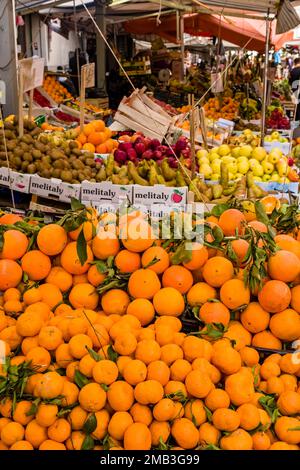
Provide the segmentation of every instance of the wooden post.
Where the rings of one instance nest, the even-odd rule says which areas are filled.
[[[205,113],[203,108],[201,107],[199,111],[200,115],[200,125],[203,141],[204,147],[207,151],[208,148],[207,135],[207,129],[205,119]]]
[[[191,150],[191,175],[192,179],[194,179],[196,175],[196,165],[195,144],[195,119],[194,98],[194,94],[190,94],[192,95],[189,95],[190,105],[192,107],[190,113],[190,130]]]
[[[32,117],[33,100],[34,92],[34,88],[30,90],[29,95],[29,103],[28,116],[28,120],[31,121]],[[34,84],[35,76],[35,69],[33,69],[33,82]]]
[[[18,115],[19,123],[19,137],[22,137],[24,133],[24,123],[23,108],[23,104],[24,84],[24,80],[23,69],[21,65],[19,68],[19,97],[18,101],[19,101],[18,105],[18,109],[19,117]]]
[[[80,97],[80,131],[83,132],[84,122],[84,109],[85,97],[86,77],[86,68],[83,66],[81,69],[81,78]]]

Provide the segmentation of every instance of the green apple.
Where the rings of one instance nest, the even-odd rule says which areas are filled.
[[[259,164],[252,169],[254,177],[255,176],[262,177],[264,173],[264,169],[263,169],[262,165]]]
[[[240,162],[238,164],[238,172],[244,175],[249,171],[250,165],[248,160]]]
[[[241,157],[240,156],[240,147],[234,147],[231,151],[232,156],[235,158]]]
[[[280,133],[277,131],[273,131],[275,132],[272,132],[271,136],[272,140],[278,140],[280,137]]]
[[[262,182],[262,178],[258,176],[254,176],[253,179],[255,182]]]
[[[244,156],[248,158],[249,158],[252,152],[252,148],[251,145],[244,145],[240,147],[240,156]]]
[[[224,144],[220,145],[220,146],[218,150],[219,155],[222,156],[226,156],[230,154],[230,148],[227,144]]]
[[[266,150],[262,147],[256,147],[252,152],[252,153],[251,157],[254,158],[260,162],[264,160],[266,158],[267,154]]]
[[[272,150],[269,154],[267,158],[268,161],[274,165],[279,162],[280,158],[280,156],[278,152]]]
[[[272,142],[272,137],[270,136],[265,136],[264,141],[267,142]]]
[[[210,179],[213,173],[211,168],[209,164],[208,164],[205,163],[200,166],[199,171],[200,174],[203,174],[205,179]]]
[[[214,173],[212,174],[210,179],[213,181],[219,181],[220,179],[220,173]]]
[[[214,160],[211,164],[211,168],[213,173],[215,173],[220,174],[221,168],[221,163],[222,163],[220,159],[218,159]]]
[[[259,162],[255,159],[249,159],[249,166],[252,171],[253,169],[254,168],[259,165]]]
[[[203,149],[201,149],[197,151],[196,156],[199,160],[202,157],[208,157],[209,154],[207,150]]]
[[[209,153],[209,158],[210,162],[212,162],[217,159],[220,159],[220,156],[216,153],[211,153],[210,155]]]
[[[199,165],[200,167],[203,164],[208,164],[208,166],[210,162],[208,158],[204,156],[203,156],[198,159]]]
[[[271,163],[267,161],[263,161],[262,164],[263,169],[265,174],[270,175],[271,175],[274,170],[274,165]]]
[[[270,181],[271,177],[270,174],[265,174],[262,179],[263,182],[267,182]]]
[[[274,182],[278,182],[280,177],[279,178],[279,174],[277,172],[273,172],[271,176],[270,181]]]

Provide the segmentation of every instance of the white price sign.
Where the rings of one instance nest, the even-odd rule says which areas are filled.
[[[95,86],[95,63],[92,63],[82,66],[82,70],[84,74],[85,72],[85,86],[86,88],[90,88]]]
[[[33,57],[31,58],[23,59],[19,61],[19,66],[22,70],[24,84],[23,89],[24,92],[31,90],[38,87],[42,86],[44,77],[44,69],[45,59],[43,58]]]

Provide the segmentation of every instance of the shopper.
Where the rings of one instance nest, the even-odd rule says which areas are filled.
[[[300,72],[300,59],[298,56],[294,61],[294,66],[290,73],[289,83],[296,98],[297,105],[296,112],[295,120],[298,121],[300,120],[300,109],[299,98],[300,92],[299,88]]]
[[[81,52],[80,48],[77,48],[74,52],[73,56],[71,57],[69,61],[69,65],[71,76],[73,82],[78,96],[79,94],[79,76],[81,68],[81,67],[87,63],[86,59],[85,54]],[[79,66],[79,71],[78,68],[78,64]]]

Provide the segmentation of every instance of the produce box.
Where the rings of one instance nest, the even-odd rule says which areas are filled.
[[[37,175],[32,175],[30,183],[30,193],[43,197],[58,200],[62,202],[71,202],[71,198],[73,197],[77,199],[80,199],[81,184],[71,184],[65,183],[58,179],[53,178],[49,179],[40,177]]]
[[[83,181],[81,185],[81,199],[84,204],[88,202],[95,204],[103,202],[109,202],[115,204],[120,204],[122,200],[126,200],[130,203],[132,203],[133,196],[132,195],[132,185],[116,185],[109,182],[91,183],[87,181]]]
[[[276,141],[268,142],[264,141],[264,147],[268,153],[272,152],[270,151],[276,148],[281,150],[284,155],[288,155],[291,151],[291,142],[286,142],[282,143],[278,141]]]
[[[272,182],[256,182],[257,185],[266,191],[277,191],[280,193],[292,193],[296,195],[298,195],[299,189],[298,191],[299,185],[297,182],[284,183]]]
[[[9,168],[2,167],[0,170],[0,185],[11,188],[12,190],[17,191],[28,194],[30,191],[30,175],[26,174],[22,174],[8,169]]]

